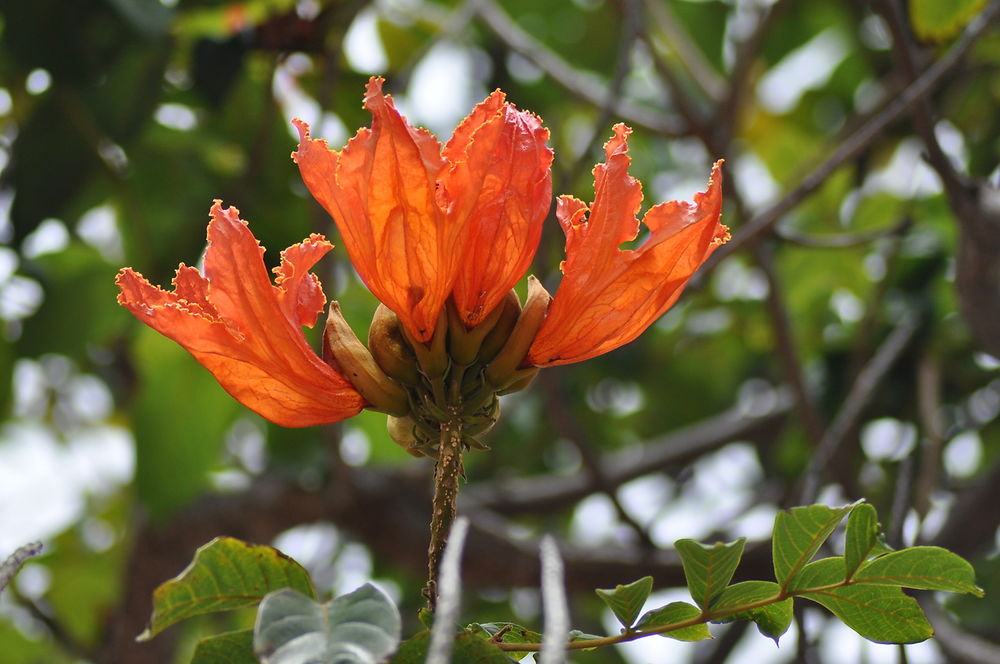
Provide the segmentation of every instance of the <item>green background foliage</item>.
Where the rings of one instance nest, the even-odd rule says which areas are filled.
[[[0,598],[0,646],[5,662],[188,662],[200,637],[230,630],[245,646],[250,612],[206,616],[169,629],[148,644],[133,641],[149,620],[153,588],[180,573],[199,547],[220,534],[287,548],[310,570],[322,597],[375,579],[399,604],[407,637],[419,630],[430,469],[387,438],[382,415],[367,413],[337,426],[282,430],[239,407],[185,352],[141,325],[115,302],[114,275],[124,264],[167,286],[178,263],[199,264],[212,199],[238,206],[275,265],[279,251],[316,231],[341,244],[331,220],[308,196],[288,155],[296,146],[288,120],[297,113],[337,147],[370,119],[359,103],[367,76],[379,72],[411,118],[445,138],[470,106],[496,87],[543,118],[552,135],[555,192],[592,200],[591,170],[615,121],[632,125],[633,174],[645,184],[645,206],[700,191],[713,160],[726,158],[724,219],[735,235],[668,314],[635,342],[600,359],[544,371],[530,390],[507,398],[488,451],[468,455],[464,510],[474,523],[465,560],[463,622],[515,621],[540,632],[535,537],[552,532],[563,550],[575,627],[610,634],[619,624],[594,591],[653,576],[656,589],[685,587],[682,560],[662,552],[679,539],[748,542],[734,582],[771,579],[775,569],[766,541],[777,509],[819,500],[837,506],[865,496],[879,511],[889,543],[943,546],[971,560],[987,598],[949,601],[948,629],[912,656],[958,662],[965,642],[1000,648],[997,537],[1000,476],[1000,280],[1000,245],[987,204],[996,197],[1000,143],[1000,42],[994,2],[587,0],[552,3],[504,1],[81,0],[77,2],[1,0],[0,10],[0,315],[5,343],[0,344],[0,531],[27,539],[59,484],[74,487],[71,510],[40,536],[47,547]],[[362,338],[375,305],[339,245],[315,270]],[[774,661],[830,657],[823,644],[838,637],[824,609],[809,606],[810,643],[786,635]],[[761,637],[732,625],[711,626],[716,639],[682,646],[706,661],[747,662],[738,647]],[[532,271],[555,291],[564,238],[551,214]],[[892,116],[911,80],[960,51],[964,54],[916,104]],[[863,559],[875,528],[856,507],[847,528],[846,567]],[[53,459],[96,459],[91,466],[55,464],[41,495],[16,479],[46,475],[24,450],[45,448]],[[574,655],[574,661],[619,662],[634,652],[606,649]],[[791,603],[754,618],[764,632],[790,619]],[[993,19],[971,46],[962,41],[985,12]],[[447,109],[437,114],[419,95],[433,88]],[[909,39],[908,56],[894,48],[900,27]],[[117,440],[114,456],[92,441]],[[858,135],[891,115],[870,137]]]

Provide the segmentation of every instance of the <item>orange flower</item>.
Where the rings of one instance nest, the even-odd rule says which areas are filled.
[[[206,367],[234,398],[272,422],[289,427],[302,427],[342,420],[358,413],[366,403],[352,385],[315,354],[302,334],[301,326],[313,326],[326,301],[318,279],[308,270],[333,247],[321,235],[314,235],[282,252],[276,283],[272,284],[263,261],[263,251],[235,207],[224,209],[218,201],[212,206],[203,276],[197,269],[180,264],[174,282],[173,294],[155,287],[129,267],[119,272],[116,282],[121,291],[117,300],[140,320],[181,345]]]
[[[128,267],[119,272],[120,302],[147,324],[184,346],[243,404],[279,425],[306,426],[342,420],[367,407],[391,414],[390,429],[413,452],[434,454],[437,428],[460,411],[470,437],[491,427],[498,411],[497,395],[525,387],[539,367],[578,362],[631,342],[674,303],[693,274],[729,233],[721,223],[721,164],[714,165],[707,192],[696,194],[694,203],[672,201],[652,207],[642,219],[650,235],[638,250],[619,249],[638,235],[641,185],[628,174],[627,127],[618,124],[605,147],[606,162],[595,167],[595,200],[591,207],[570,196],[559,197],[556,213],[567,237],[562,281],[553,300],[534,279],[523,309],[510,291],[530,265],[550,203],[552,153],[539,117],[512,107],[498,90],[473,109],[443,148],[432,134],[409,125],[382,90],[382,78],[372,77],[363,102],[374,118],[340,152],[309,136],[309,126],[295,119],[301,142],[293,156],[311,193],[334,217],[355,267],[368,287],[393,313],[376,315],[370,350],[362,345],[334,306],[328,318],[323,361],[307,344],[300,326],[312,326],[325,302],[318,279],[307,271],[333,246],[317,234],[283,252],[275,284],[268,279],[261,248],[234,208],[223,209],[217,200],[211,211],[204,275],[181,264],[171,294],[153,286]],[[457,315],[442,325],[449,298]]]
[[[610,351],[635,339],[676,301],[689,279],[718,246],[729,240],[728,228],[719,223],[722,202],[720,161],[714,165],[707,192],[696,194],[694,203],[672,201],[653,206],[642,219],[650,235],[638,250],[621,250],[619,246],[636,238],[640,227],[636,215],[643,197],[641,184],[628,174],[627,139],[632,130],[621,124],[614,126],[614,136],[605,144],[606,162],[594,167],[595,197],[592,207],[571,196],[560,196],[556,213],[565,233],[567,258],[561,267],[564,275],[542,325],[530,348],[525,364],[540,367],[578,362]]]
[[[542,223],[551,204],[551,150],[544,144],[549,135],[536,115],[514,109],[499,89],[476,107],[459,125],[443,150],[432,133],[411,127],[397,111],[390,96],[382,95],[382,78],[370,78],[363,103],[373,116],[372,127],[361,129],[342,151],[331,151],[323,140],[310,139],[308,124],[295,120],[302,141],[293,156],[311,193],[335,219],[353,264],[370,290],[400,318],[412,338],[423,343],[431,338],[445,301],[452,295],[463,323],[471,329],[495,308],[526,271],[539,242]]]

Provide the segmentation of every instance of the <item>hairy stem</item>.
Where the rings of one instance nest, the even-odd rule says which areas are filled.
[[[428,556],[428,580],[423,590],[423,594],[427,601],[428,608],[433,611],[436,603],[439,566],[451,527],[456,515],[459,480],[463,474],[461,425],[455,418],[450,421],[441,424],[438,457],[435,468],[434,487]]]

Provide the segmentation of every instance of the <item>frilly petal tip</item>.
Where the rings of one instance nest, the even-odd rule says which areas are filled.
[[[721,184],[722,176],[722,167],[726,161],[723,157],[714,162],[709,176],[708,185],[709,188]]]
[[[289,122],[295,127],[299,134],[300,144],[310,140],[310,125],[306,122],[297,117],[295,117]]]
[[[612,127],[613,135],[604,145],[605,153],[608,158],[616,154],[626,154],[628,151],[628,138],[633,132],[632,128],[623,123],[617,123]]]
[[[223,219],[231,221],[234,219],[240,220],[240,210],[234,206],[223,207],[223,201],[220,199],[214,199],[209,212],[209,215],[212,220]]]
[[[127,266],[119,269],[114,280],[116,285],[120,285],[121,282],[128,276],[137,274],[133,268],[129,266]]]
[[[383,92],[383,85],[386,81],[382,76],[374,75],[369,78],[366,86],[362,106],[366,109],[372,110],[372,101],[378,105],[384,102],[391,103],[392,97]]]
[[[714,163],[710,172],[705,190],[694,194],[694,201],[698,206],[709,205],[720,208],[721,213],[723,173],[722,169],[725,159],[719,159]]]
[[[209,213],[210,221],[208,229],[210,233],[214,224],[226,224],[233,226],[237,223],[245,227],[249,226],[248,222],[240,217],[240,210],[234,206],[223,207],[223,201],[220,199],[215,199]]]

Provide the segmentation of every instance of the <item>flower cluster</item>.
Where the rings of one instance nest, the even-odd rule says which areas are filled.
[[[706,192],[695,194],[693,202],[664,202],[649,209],[642,220],[649,235],[637,250],[619,248],[638,236],[642,185],[628,174],[628,127],[618,124],[605,147],[606,160],[594,168],[595,193],[592,205],[565,195],[557,200],[556,215],[567,238],[562,280],[553,298],[532,276],[524,304],[512,289],[530,266],[551,204],[551,151],[547,146],[548,133],[537,116],[513,107],[498,90],[474,108],[443,147],[431,133],[411,126],[382,91],[382,78],[370,79],[363,102],[374,118],[338,152],[310,136],[307,123],[295,120],[301,141],[293,157],[310,192],[334,218],[358,275],[382,303],[374,317],[367,346],[354,336],[335,302],[329,307],[322,360],[309,346],[300,328],[313,325],[326,303],[318,279],[308,271],[333,246],[317,234],[283,251],[273,284],[261,259],[264,252],[235,208],[213,205],[203,272],[181,264],[171,293],[154,286],[129,267],[118,273],[119,301],[141,320],[186,348],[239,402],[277,424],[296,427],[340,421],[368,408],[388,413],[390,434],[413,453],[434,454],[443,423],[459,426],[468,445],[494,424],[498,413],[498,395],[524,388],[539,368],[585,360],[631,342],[672,305],[696,270],[729,235],[721,219],[721,164],[714,166]]]

